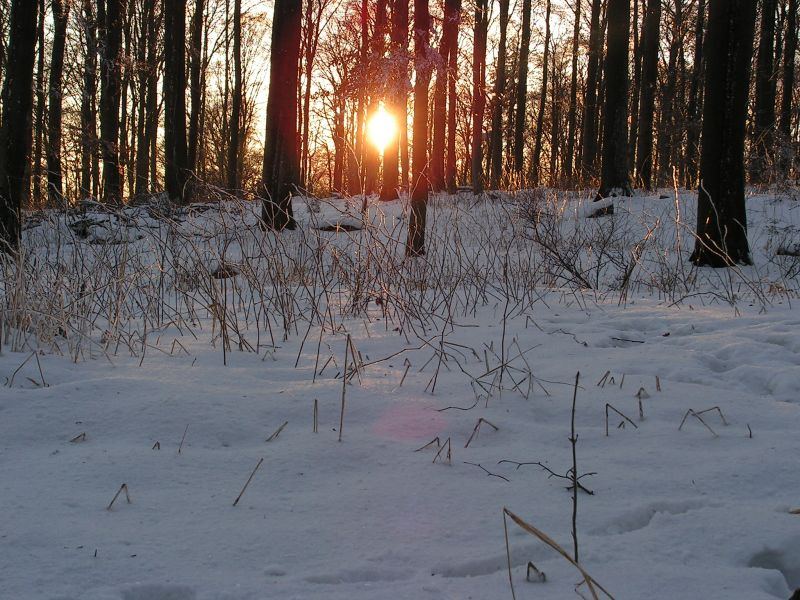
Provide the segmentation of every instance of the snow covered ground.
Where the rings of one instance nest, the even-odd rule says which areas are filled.
[[[371,208],[372,231],[317,232],[318,225],[361,222],[357,210],[342,219],[340,202],[295,204],[303,228],[277,236],[257,231],[249,207],[213,209],[166,226],[140,208],[122,215],[55,218],[27,231],[29,283],[4,283],[6,336],[0,361],[0,524],[0,598],[77,600],[346,599],[510,599],[503,507],[550,536],[572,555],[572,495],[564,478],[572,465],[570,422],[576,372],[580,372],[575,411],[578,472],[586,489],[578,494],[577,533],[581,566],[616,599],[788,599],[800,580],[800,358],[797,243],[800,211],[797,200],[755,197],[748,200],[755,266],[722,272],[692,269],[685,260],[692,246],[693,196],[643,197],[618,202],[615,217],[585,221],[579,198],[555,197],[521,207],[511,201],[440,200],[432,204],[428,265],[401,263],[404,220],[398,203]],[[508,520],[513,585],[517,598],[573,598],[581,576],[564,558]],[[528,562],[546,574],[546,582],[526,582]],[[215,280],[221,265],[239,274]],[[237,507],[233,502],[262,458]]]

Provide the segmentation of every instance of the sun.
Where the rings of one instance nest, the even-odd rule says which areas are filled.
[[[378,108],[369,119],[367,126],[367,133],[370,141],[381,153],[397,135],[397,125],[394,118],[385,108],[381,103]]]

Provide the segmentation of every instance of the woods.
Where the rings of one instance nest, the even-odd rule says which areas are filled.
[[[800,125],[797,83],[797,0],[759,0],[751,43],[743,45],[741,63],[729,83],[745,86],[744,109],[732,111],[735,119],[744,118],[744,134],[712,141],[704,106],[727,83],[707,67],[715,61],[713,4],[704,0],[586,0],[570,5],[558,0],[533,3],[443,0],[427,7],[398,0],[276,0],[274,7],[247,0],[51,0],[31,3],[1,0],[0,66],[3,80],[3,144],[7,149],[2,163],[5,240],[13,246],[19,230],[12,215],[24,209],[73,205],[89,197],[117,206],[163,192],[178,204],[204,200],[213,189],[264,202],[264,225],[270,230],[292,226],[290,197],[294,194],[357,194],[378,192],[384,201],[408,195],[416,223],[426,192],[513,190],[536,186],[598,189],[597,198],[679,185],[702,190],[703,173],[712,178],[710,163],[699,160],[702,146],[734,151],[746,170],[744,184],[767,186],[796,178]],[[396,121],[398,133],[380,157],[367,138],[366,120],[382,104]]]

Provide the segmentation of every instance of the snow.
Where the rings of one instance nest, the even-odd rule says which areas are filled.
[[[542,249],[527,217],[512,200],[439,199],[431,203],[428,263],[401,264],[404,219],[400,202],[370,208],[372,230],[319,234],[319,225],[361,222],[357,203],[296,201],[301,230],[274,236],[253,228],[255,206],[229,206],[175,219],[168,241],[164,224],[139,207],[119,218],[95,216],[88,238],[69,237],[68,217],[49,218],[26,232],[31,271],[41,275],[21,292],[41,313],[28,315],[30,337],[6,336],[0,363],[7,384],[0,391],[0,598],[111,600],[510,598],[503,520],[504,507],[554,539],[571,555],[572,494],[565,479],[550,476],[537,462],[563,476],[571,467],[570,422],[576,372],[580,372],[575,414],[578,472],[590,494],[578,493],[577,528],[581,566],[616,598],[788,599],[800,581],[800,484],[800,358],[797,257],[775,255],[777,248],[798,242],[797,201],[764,196],[749,197],[750,238],[756,265],[723,272],[689,267],[694,196],[615,199],[615,216],[583,220],[590,197],[554,196],[541,212],[541,241],[562,239],[564,248]],[[573,598],[581,576],[561,555],[508,521],[512,573],[516,598]],[[142,319],[162,274],[169,311],[158,329],[145,330]],[[242,274],[212,284],[185,283],[193,269],[214,269],[223,261]],[[576,240],[587,241],[570,267],[596,286],[583,290],[554,256]],[[291,256],[303,265],[323,254],[328,277],[274,266]],[[225,353],[210,298],[225,298],[231,347]],[[268,282],[269,300],[252,293],[254,265],[287,278]],[[348,333],[359,368],[342,386]],[[63,332],[51,334],[43,307],[63,316]],[[285,313],[294,321],[285,327],[274,302],[295,289]],[[67,275],[47,266],[77,258],[84,262]],[[528,561],[546,574],[546,582],[525,582]],[[326,328],[312,321],[314,306],[329,307]],[[255,313],[266,302],[273,336]],[[451,460],[437,450],[435,439],[450,440]],[[9,304],[17,287],[6,278],[3,295]],[[261,458],[262,462],[235,508],[233,503]],[[131,503],[121,493],[109,511],[107,505],[125,482]],[[418,290],[401,311],[400,291]],[[342,442],[338,442],[343,386],[345,397]],[[314,401],[318,401],[318,434],[312,431]],[[485,422],[465,449],[479,418]],[[365,250],[364,238],[384,240]],[[97,302],[84,310],[75,298]],[[596,243],[611,230],[608,246]]]

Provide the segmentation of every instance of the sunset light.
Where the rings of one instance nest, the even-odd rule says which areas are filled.
[[[382,103],[369,120],[367,126],[367,131],[370,141],[381,153],[397,135],[397,125],[395,119],[385,108]]]

